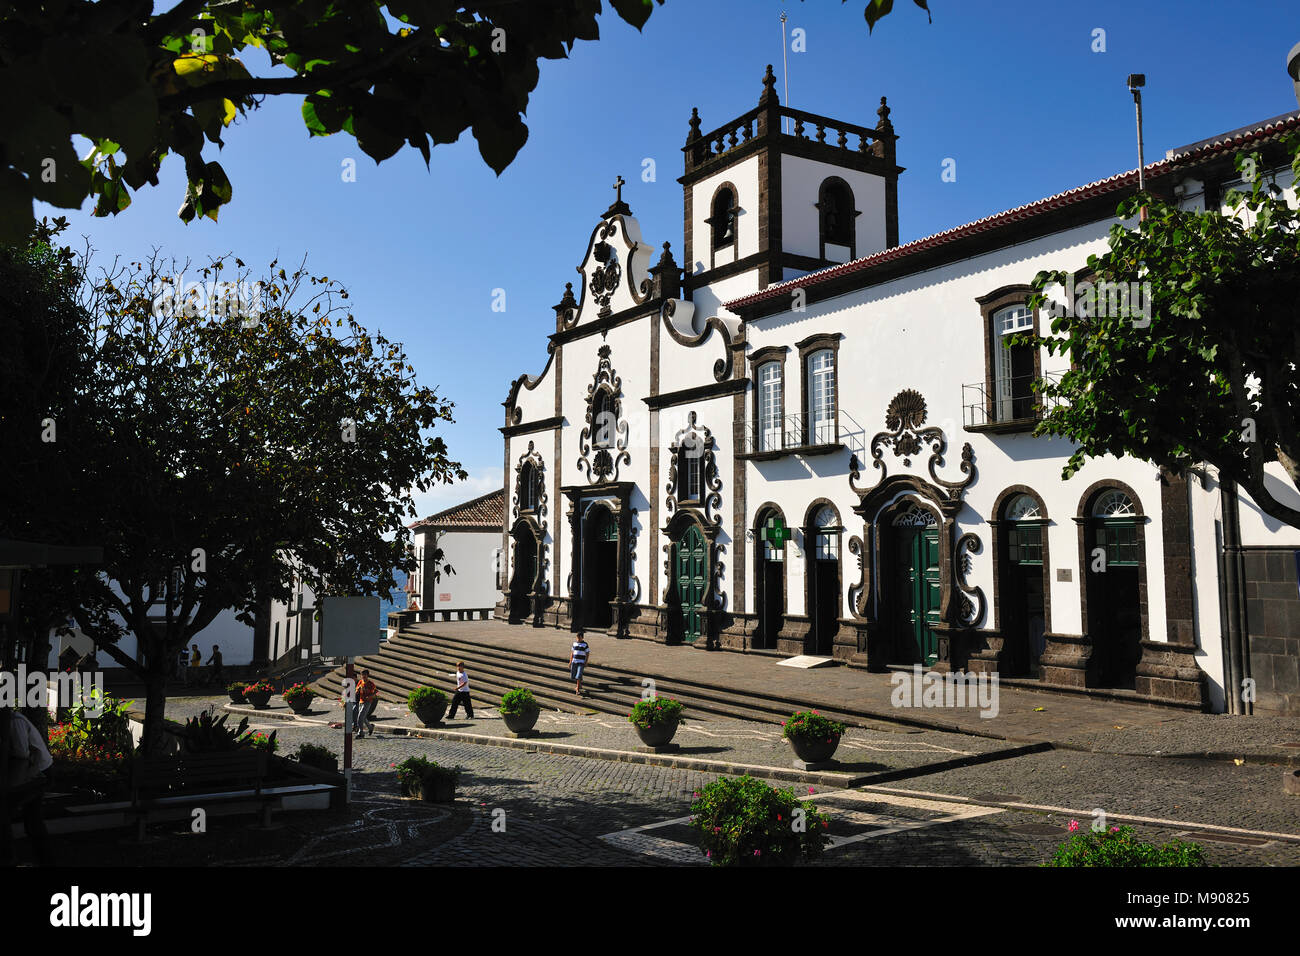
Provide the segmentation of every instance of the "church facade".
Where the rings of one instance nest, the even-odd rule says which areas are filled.
[[[1206,469],[1175,476],[1136,459],[1092,459],[1068,481],[1060,477],[1072,444],[1031,434],[1040,413],[1031,383],[1062,371],[1060,358],[1003,343],[1015,331],[1046,329],[1050,316],[1028,307],[1031,279],[1042,269],[1066,269],[1086,280],[1086,257],[1104,250],[1118,201],[1136,187],[1136,170],[899,246],[897,136],[883,97],[874,127],[860,126],[781,106],[769,67],[757,108],[708,133],[693,112],[683,153],[684,240],[679,264],[669,243],[648,243],[621,192],[596,223],[556,309],[543,370],[514,380],[505,401],[503,567],[498,617],[523,625],[597,629],[617,636],[771,655],[823,655],[870,669],[915,664],[1215,710],[1299,712],[1300,604],[1294,579],[1300,534],[1276,524]],[[1171,153],[1146,169],[1147,188],[1213,207],[1234,178],[1232,157],[1239,147],[1272,148],[1280,134],[1300,126],[1299,113]],[[1276,600],[1246,622],[1249,601]]]

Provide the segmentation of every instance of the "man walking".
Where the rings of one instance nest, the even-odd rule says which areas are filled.
[[[469,693],[469,683],[464,661],[458,661],[455,677],[457,684],[448,715],[448,719],[454,718],[459,705],[464,704],[466,717],[473,720],[472,704]]]
[[[572,646],[570,660],[571,676],[575,681],[575,694],[583,697],[582,681],[585,668],[589,655],[589,647],[585,640],[585,631],[580,628],[577,632],[577,638]]]
[[[212,654],[207,663],[212,667],[207,684],[219,683],[222,677],[223,661],[219,646],[214,644],[212,650]]]
[[[357,738],[364,737],[368,731],[372,737],[375,729],[372,715],[377,705],[377,684],[370,678],[370,673],[367,669],[363,669],[356,686],[356,692],[358,701],[356,722],[357,726]]]

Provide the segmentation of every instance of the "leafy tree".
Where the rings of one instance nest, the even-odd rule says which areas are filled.
[[[1127,454],[1176,471],[1204,461],[1216,467],[1224,479],[1237,482],[1266,514],[1300,528],[1300,511],[1278,498],[1265,476],[1265,465],[1279,461],[1294,487],[1300,488],[1300,240],[1300,216],[1269,175],[1259,152],[1235,158],[1250,191],[1228,193],[1229,212],[1185,210],[1146,193],[1128,198],[1119,206],[1118,217],[1130,220],[1144,206],[1148,213],[1135,230],[1122,222],[1111,227],[1108,252],[1088,259],[1092,288],[1080,287],[1079,302],[1055,308],[1049,336],[1019,335],[1017,341],[1046,347],[1052,354],[1071,355],[1074,365],[1057,383],[1039,383],[1048,408],[1035,433],[1063,435],[1078,444],[1063,472],[1068,478],[1090,457]],[[1039,273],[1030,307],[1047,305],[1049,287],[1068,283],[1066,272]],[[1293,172],[1300,177],[1300,137],[1287,142]]]
[[[509,165],[529,135],[522,118],[539,77],[538,60],[564,58],[578,40],[598,40],[601,0],[417,0],[336,3],[328,0],[180,0],[163,13],[138,0],[64,0],[58,3],[0,2],[0,224],[0,241],[19,242],[31,230],[33,198],[61,208],[79,208],[87,196],[95,197],[95,216],[117,214],[131,202],[130,192],[158,182],[159,165],[170,152],[183,158],[189,185],[179,215],[187,222],[200,215],[215,219],[234,191],[220,163],[203,154],[209,143],[221,147],[225,128],[272,95],[302,95],[304,121],[311,136],[347,132],[377,164],[410,144],[429,162],[431,145],[454,142],[469,128],[486,163],[499,174]],[[609,0],[619,17],[640,30],[653,10],[652,0]],[[241,57],[254,47],[267,53],[273,70],[255,76]],[[864,11],[870,28],[891,10],[892,0],[869,0]],[[78,160],[73,136],[87,139],[91,148]]]
[[[396,569],[414,571],[405,519],[415,514],[410,492],[466,476],[432,428],[451,419],[452,404],[417,382],[401,346],[364,329],[347,309],[347,291],[335,280],[271,264],[259,288],[240,259],[215,259],[197,271],[155,258],[110,268],[87,284],[79,312],[69,312],[90,361],[70,409],[78,440],[42,444],[32,450],[43,473],[90,474],[94,485],[68,500],[31,504],[33,522],[63,508],[78,537],[104,546],[105,565],[75,574],[63,599],[77,623],[110,658],[146,683],[146,747],[160,740],[167,677],[179,651],[227,608],[249,622],[263,599],[286,599],[295,573],[319,593],[390,593]],[[137,661],[115,643],[130,631],[143,653]]]

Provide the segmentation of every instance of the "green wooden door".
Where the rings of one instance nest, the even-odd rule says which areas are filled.
[[[903,619],[909,635],[915,642],[918,658],[924,666],[932,666],[937,660],[937,640],[931,628],[939,622],[941,588],[940,584],[938,528],[902,528],[899,556],[904,566],[901,584],[906,592],[901,596],[905,612]]]
[[[702,635],[704,624],[704,599],[707,586],[707,552],[704,537],[698,528],[692,524],[675,545],[675,572],[682,619],[682,639],[684,643],[693,643]]]

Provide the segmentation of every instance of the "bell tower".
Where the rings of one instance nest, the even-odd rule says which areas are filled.
[[[684,152],[684,174],[679,180],[684,192],[685,287],[689,296],[722,301],[785,280],[898,245],[897,184],[902,168],[896,164],[896,135],[885,98],[881,96],[877,125],[871,129],[780,105],[771,64],[767,66],[758,107],[706,134],[696,108],[692,110]],[[700,302],[708,315],[710,303]]]

